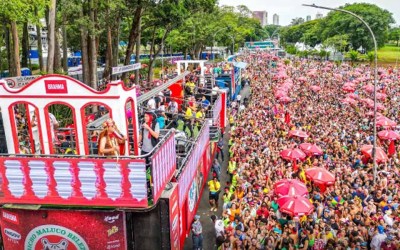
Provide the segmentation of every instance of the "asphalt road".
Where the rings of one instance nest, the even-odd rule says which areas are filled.
[[[223,162],[220,161],[221,167],[221,192],[219,202],[219,207],[217,212],[210,211],[210,207],[208,199],[209,191],[206,183],[205,188],[202,195],[200,204],[197,213],[200,217],[200,221],[203,227],[203,250],[215,250],[215,233],[214,226],[212,222],[210,217],[214,214],[219,217],[221,216],[222,212],[222,207],[223,203],[222,198],[223,191],[229,178],[227,172],[226,174],[229,157],[228,148],[228,144],[230,137],[228,133],[230,129],[229,124],[224,135],[224,143],[225,141],[224,150],[224,155],[225,157]],[[186,240],[184,250],[192,250],[192,235],[190,234]],[[246,86],[241,90],[240,94],[242,97],[242,99],[249,96],[250,92],[250,86]],[[210,173],[207,181],[211,179],[211,175]]]

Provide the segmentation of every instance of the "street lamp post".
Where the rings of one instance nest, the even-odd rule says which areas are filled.
[[[375,36],[372,30],[368,24],[359,16],[354,13],[344,9],[340,9],[321,6],[318,6],[314,4],[311,5],[303,4],[303,6],[329,10],[342,12],[353,16],[360,20],[367,28],[369,31],[372,37],[374,45],[374,51],[375,55],[374,62],[375,66],[374,73],[374,110],[373,131],[373,148],[372,152],[373,158],[373,166],[374,184],[376,181],[377,175],[376,154],[376,133],[377,135],[376,126],[376,115],[377,111],[376,104],[376,97],[377,77],[378,73],[377,60],[377,44]]]

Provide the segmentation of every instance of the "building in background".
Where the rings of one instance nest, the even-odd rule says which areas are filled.
[[[265,11],[253,11],[253,17],[259,20],[262,27],[266,27],[264,26],[268,25],[268,13]]]
[[[307,23],[309,21],[311,21],[311,15],[307,15],[306,19]]]
[[[273,16],[273,24],[275,25],[279,25],[279,15],[275,14]]]
[[[316,19],[320,19],[323,18],[323,14],[321,13],[317,13],[316,15]]]

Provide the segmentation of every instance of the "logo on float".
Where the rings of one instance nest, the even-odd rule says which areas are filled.
[[[51,249],[88,250],[90,249],[84,239],[77,233],[65,227],[60,226],[56,225],[43,225],[35,228],[30,231],[25,239],[24,248],[26,250]]]
[[[4,229],[4,234],[12,240],[15,241],[19,241],[21,238],[21,234],[11,229],[7,228]]]
[[[10,212],[2,211],[2,218],[7,221],[18,225],[19,223],[19,221],[17,215],[14,214]]]
[[[45,80],[44,83],[45,83],[45,87],[46,93],[51,94],[57,94],[64,93],[68,93],[67,85],[67,81],[65,80]]]

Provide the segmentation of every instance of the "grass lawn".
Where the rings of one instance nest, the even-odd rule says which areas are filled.
[[[381,64],[395,64],[396,62],[396,60],[398,60],[398,64],[400,64],[400,52],[399,47],[398,47],[394,45],[386,45],[386,46],[378,50],[378,63]]]

